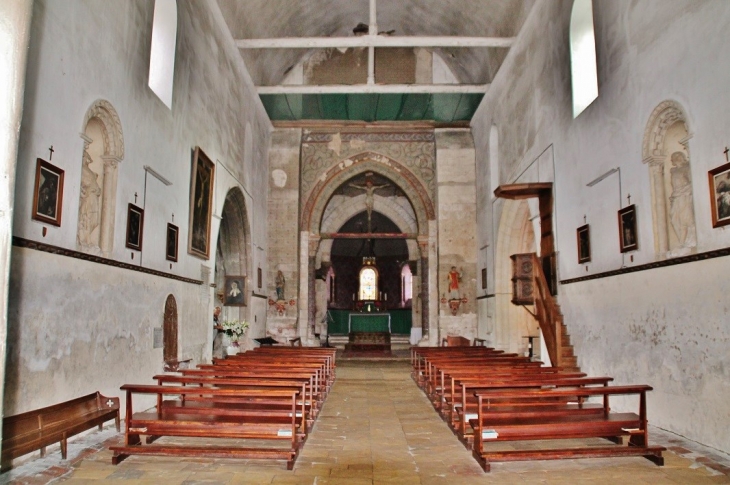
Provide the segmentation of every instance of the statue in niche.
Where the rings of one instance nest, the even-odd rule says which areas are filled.
[[[459,287],[459,283],[461,280],[461,273],[457,270],[455,266],[452,266],[450,271],[447,276],[448,288],[450,299],[460,299]]]
[[[280,269],[277,273],[275,280],[276,296],[277,294],[277,301],[284,301],[285,281],[285,277]]]
[[[98,242],[92,238],[92,234],[100,223],[100,198],[102,189],[98,182],[98,175],[89,167],[93,161],[88,152],[88,143],[85,143],[82,162],[82,168],[80,194],[79,217],[77,241],[82,248],[98,247]]]
[[[676,254],[685,254],[688,249],[696,246],[696,230],[694,217],[690,165],[685,154],[679,151],[672,154],[670,159],[673,166],[670,170],[670,178],[672,189],[672,193],[669,198],[670,206],[669,210],[671,224],[678,241],[678,249],[672,252]]]

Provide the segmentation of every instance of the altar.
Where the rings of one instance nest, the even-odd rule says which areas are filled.
[[[350,312],[348,319],[348,333],[359,332],[384,332],[391,333],[391,317],[390,313],[368,313]]]

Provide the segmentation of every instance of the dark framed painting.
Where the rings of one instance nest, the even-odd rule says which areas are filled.
[[[144,217],[144,209],[141,208],[129,202],[128,207],[127,227],[126,236],[126,247],[131,249],[141,251],[142,249]]]
[[[170,261],[177,262],[178,260],[178,238],[179,230],[177,226],[170,223],[167,224],[166,239],[166,259]]]
[[[210,253],[210,237],[215,168],[215,164],[207,157],[200,147],[196,147],[193,154],[190,199],[189,236],[189,253],[204,259],[209,259]]]
[[[245,276],[226,276],[225,281],[224,296],[223,300],[224,306],[245,306]]]
[[[61,223],[64,177],[64,170],[61,169],[39,158],[38,157],[36,167],[32,213],[32,219],[60,227]]]
[[[579,264],[587,263],[591,261],[590,229],[589,224],[585,224],[577,229],[577,237],[578,259]]]
[[[635,205],[633,204],[618,211],[619,236],[620,250],[622,253],[639,249],[638,248],[637,219]]]
[[[260,289],[262,288],[262,270],[259,266],[259,268],[257,268],[257,288]]]
[[[481,285],[482,289],[486,289],[487,287],[487,270],[486,268],[482,268],[481,271]]]
[[[730,224],[730,163],[727,163],[708,172],[709,180],[711,209],[712,211],[712,223],[714,228]]]

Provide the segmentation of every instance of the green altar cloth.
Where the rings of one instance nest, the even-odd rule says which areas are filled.
[[[390,332],[390,313],[353,313],[351,312],[349,316],[349,327],[350,332]]]

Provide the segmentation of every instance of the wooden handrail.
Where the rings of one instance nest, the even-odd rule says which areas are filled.
[[[545,277],[540,259],[535,253],[532,254],[533,264],[534,301],[535,315],[541,329],[551,362],[553,366],[562,366],[562,315],[550,291],[549,286]]]

